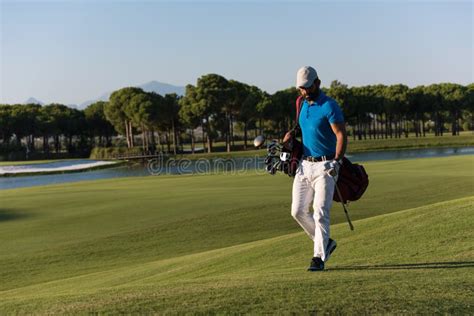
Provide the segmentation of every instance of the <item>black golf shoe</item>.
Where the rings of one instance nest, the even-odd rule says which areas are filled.
[[[314,272],[315,271],[323,271],[324,269],[324,262],[320,259],[322,258],[317,257],[313,257],[311,261],[310,266],[308,269],[308,271]]]

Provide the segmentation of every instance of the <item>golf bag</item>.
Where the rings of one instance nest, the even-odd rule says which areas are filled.
[[[303,144],[296,138],[296,134],[301,131],[298,123],[303,97],[299,96],[296,101],[296,117],[295,121],[296,125],[292,130],[292,136],[289,141],[285,142],[284,146],[290,153],[290,157],[289,162],[286,169],[283,170],[288,176],[293,177],[296,175],[296,171],[298,167],[303,154]]]
[[[296,125],[291,131],[291,137],[286,143],[281,144],[276,140],[269,142],[267,146],[267,156],[264,162],[265,163],[267,172],[273,175],[278,171],[284,172],[286,174],[291,177],[295,177],[298,166],[303,154],[303,144],[296,138],[296,134],[300,132],[300,128],[298,124],[298,118],[296,120]],[[299,114],[302,103],[302,97],[299,97],[296,102],[296,106],[297,118],[299,117]]]
[[[356,164],[351,163],[345,156],[342,160],[342,164],[339,170],[337,184],[340,194],[343,200],[342,201],[337,193],[338,192],[334,192],[333,199],[334,201],[341,202],[345,204],[349,201],[355,201],[359,199],[367,189],[369,182],[368,175],[362,165]]]

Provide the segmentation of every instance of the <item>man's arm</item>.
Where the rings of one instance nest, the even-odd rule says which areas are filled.
[[[301,129],[299,125],[298,125],[286,133],[283,139],[283,143],[285,143],[290,140],[291,137],[296,137],[300,135],[301,133]]]
[[[347,145],[347,135],[345,125],[345,123],[333,123],[335,124],[330,124],[333,131],[336,136],[337,140],[336,149],[335,161],[343,158],[345,154]]]

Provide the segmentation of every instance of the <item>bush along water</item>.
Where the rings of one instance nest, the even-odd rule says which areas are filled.
[[[142,148],[138,147],[129,148],[125,147],[94,147],[91,152],[90,159],[114,159],[131,156],[140,156],[145,154]]]

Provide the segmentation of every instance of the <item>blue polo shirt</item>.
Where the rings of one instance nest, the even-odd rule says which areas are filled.
[[[311,104],[306,100],[304,100],[300,111],[299,119],[299,123],[302,132],[303,146],[304,150],[303,152],[304,156],[311,156],[315,157],[324,156],[335,155],[337,139],[330,125],[334,123],[343,123],[344,119],[343,114],[339,106],[335,100],[325,95],[321,90],[316,101]]]

